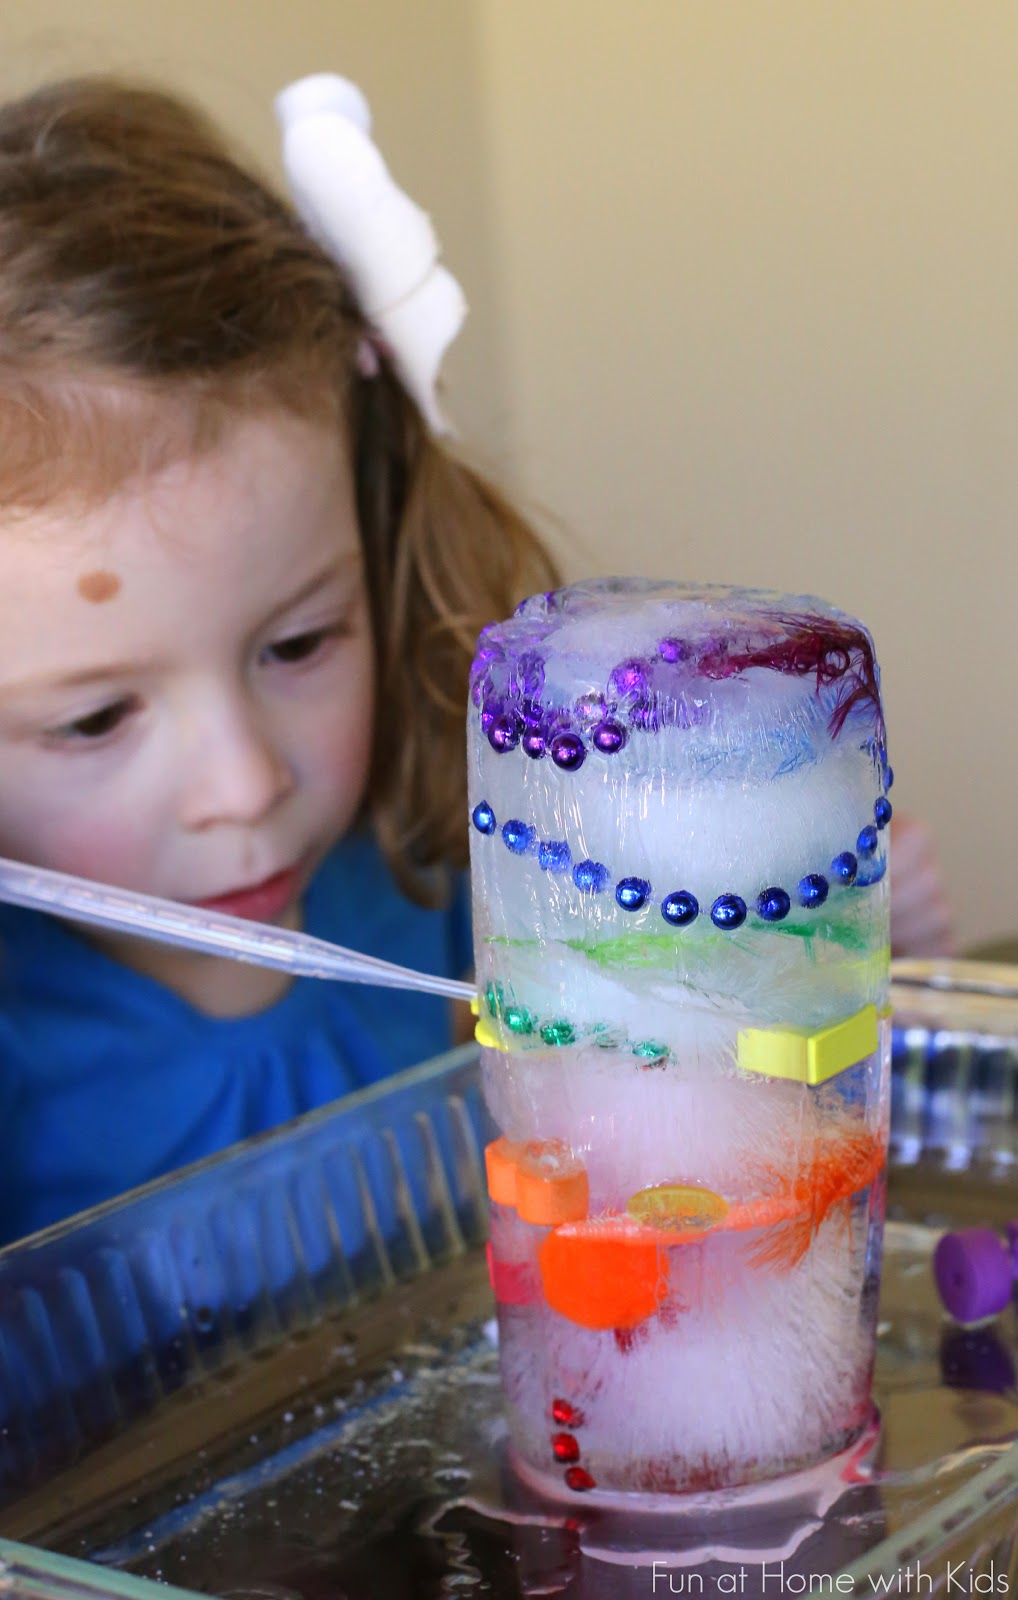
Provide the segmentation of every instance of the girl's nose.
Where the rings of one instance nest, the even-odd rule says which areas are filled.
[[[270,734],[258,725],[255,719],[235,711],[206,725],[205,736],[195,741],[189,754],[190,773],[182,798],[182,820],[187,827],[197,830],[227,823],[251,825],[266,817],[295,788],[292,770]]]

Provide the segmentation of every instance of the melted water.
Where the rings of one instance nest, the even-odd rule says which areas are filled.
[[[436,1600],[457,1596],[563,1596],[600,1600],[673,1593],[709,1596],[810,1593],[810,1581],[835,1574],[994,1462],[1018,1434],[1017,1343],[1012,1312],[991,1327],[964,1333],[943,1321],[929,1272],[930,1229],[888,1228],[875,1391],[882,1418],[878,1439],[837,1461],[768,1489],[682,1498],[667,1515],[613,1511],[578,1494],[568,1501],[549,1501],[521,1481],[509,1464],[496,1351],[484,1323],[406,1343],[374,1376],[360,1380],[341,1398],[291,1401],[267,1429],[238,1442],[226,1470],[196,1467],[172,1504],[164,1491],[62,1546],[186,1588],[243,1600]]]

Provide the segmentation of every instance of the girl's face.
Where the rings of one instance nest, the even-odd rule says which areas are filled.
[[[297,925],[301,894],[315,867],[353,821],[366,789],[373,719],[373,649],[350,470],[338,435],[282,414],[240,419],[208,455],[171,465],[85,513],[66,508],[0,521],[0,854],[167,898],[205,904],[239,915]],[[111,939],[113,953],[217,1010],[207,981],[191,982],[201,965],[154,945]]]

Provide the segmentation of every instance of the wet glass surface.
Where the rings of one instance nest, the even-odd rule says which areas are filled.
[[[355,1325],[331,1331],[323,1381],[306,1381],[324,1347],[308,1345],[304,1391],[261,1419],[255,1430],[211,1439],[186,1463],[145,1483],[118,1505],[83,1508],[56,1540],[61,1549],[169,1583],[222,1596],[360,1600],[458,1594],[616,1596],[656,1593],[805,1593],[860,1559],[998,1462],[1018,1432],[1017,1342],[1013,1308],[984,1328],[963,1331],[945,1320],[932,1282],[930,1258],[937,1231],[925,1226],[892,1221],[887,1232],[875,1389],[881,1420],[875,1437],[825,1466],[767,1489],[685,1499],[669,1513],[608,1510],[577,1494],[560,1502],[542,1499],[519,1481],[508,1457],[492,1324],[483,1311],[456,1325],[467,1301],[485,1298],[483,1259],[477,1254],[446,1269],[448,1295],[417,1312],[412,1287],[402,1292],[403,1317],[389,1315],[390,1349],[373,1329],[363,1348]]]

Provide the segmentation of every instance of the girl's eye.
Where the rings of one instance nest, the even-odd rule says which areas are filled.
[[[281,665],[292,665],[302,663],[317,654],[329,640],[335,637],[338,631],[336,627],[323,627],[294,635],[278,641],[267,647],[266,653],[271,660]]]
[[[123,699],[108,704],[84,716],[51,730],[50,738],[60,742],[79,742],[98,741],[112,734],[125,720],[135,708],[133,700]]]

